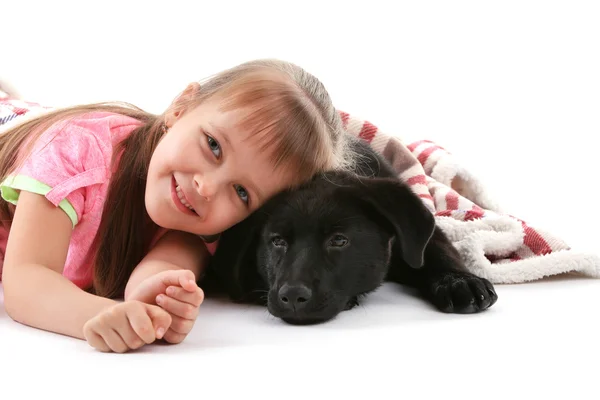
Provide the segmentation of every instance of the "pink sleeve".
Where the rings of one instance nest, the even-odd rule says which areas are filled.
[[[20,168],[12,174],[12,182],[4,183],[3,187],[32,191],[44,195],[51,203],[64,209],[69,214],[75,226],[84,213],[85,199],[85,187],[104,182],[109,179],[106,161],[107,150],[112,151],[110,143],[105,143],[104,136],[110,140],[110,132],[94,132],[94,125],[86,121],[79,123],[78,118],[64,123],[56,123],[43,133]],[[99,124],[97,129],[106,129],[103,125]]]

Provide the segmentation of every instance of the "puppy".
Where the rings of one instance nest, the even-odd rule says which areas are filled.
[[[423,297],[441,311],[451,313],[474,313],[487,309],[497,301],[497,295],[491,283],[468,272],[452,244],[435,223],[434,217],[409,187],[400,181],[387,161],[360,140],[353,143],[362,157],[354,174],[331,171],[320,175],[301,187],[278,194],[247,218],[222,234],[216,253],[209,264],[208,272],[234,302],[264,304],[272,315],[292,324],[306,324],[324,322],[357,305],[359,298],[372,292],[387,280],[416,288]]]

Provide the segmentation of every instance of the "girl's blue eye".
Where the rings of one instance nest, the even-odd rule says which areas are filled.
[[[234,185],[234,187],[237,193],[240,198],[244,203],[248,204],[249,200],[249,197],[247,192],[242,186],[238,185]]]
[[[207,141],[210,149],[218,160],[221,156],[221,149],[219,143],[213,138],[207,135]]]

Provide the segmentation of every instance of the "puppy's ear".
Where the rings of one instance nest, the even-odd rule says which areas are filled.
[[[255,300],[254,296],[261,285],[260,277],[257,271],[257,251],[259,235],[266,219],[263,213],[257,210],[242,221],[222,233],[216,250],[208,265],[211,272],[220,285],[225,289],[232,300],[238,302],[250,302]]]
[[[411,267],[416,269],[423,266],[425,249],[435,230],[435,220],[433,214],[428,210],[420,199],[408,186],[396,179],[390,178],[376,178],[362,181],[357,188],[359,197],[376,209],[378,213],[393,226],[396,233],[396,243],[400,246],[404,261]]]

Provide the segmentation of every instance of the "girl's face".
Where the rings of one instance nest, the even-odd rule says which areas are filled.
[[[150,160],[145,198],[146,209],[153,221],[163,228],[184,231],[200,235],[212,235],[220,233],[242,220],[272,196],[290,185],[294,178],[283,168],[275,171],[267,155],[254,146],[252,139],[246,141],[250,134],[237,127],[237,123],[244,114],[243,110],[224,112],[220,111],[217,103],[209,100],[181,114],[167,115],[168,131],[157,146]]]

